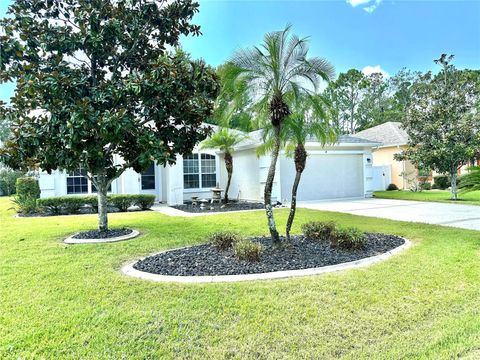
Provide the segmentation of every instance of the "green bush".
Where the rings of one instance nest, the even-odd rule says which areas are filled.
[[[64,213],[69,214],[74,214],[78,212],[86,203],[87,197],[81,196],[63,196],[61,197],[54,197],[39,199],[37,200],[37,204],[40,210],[47,213],[58,214]]]
[[[134,200],[134,205],[138,206],[141,210],[146,210],[150,209],[153,205],[155,201],[155,195],[143,194],[139,194],[141,195],[135,195]]]
[[[122,212],[126,212],[130,206],[131,207],[135,202],[135,197],[138,195],[118,195],[114,194],[116,195],[110,195],[108,198],[108,202],[111,206],[116,208],[120,211]]]
[[[425,182],[421,184],[422,191],[423,190],[431,190],[432,188],[432,186],[430,182]]]
[[[209,243],[210,243],[215,247],[221,250],[225,250],[232,247],[235,243],[241,240],[241,236],[238,233],[230,231],[217,231],[219,232],[212,233],[208,238]]]
[[[263,250],[263,247],[259,244],[254,243],[250,240],[245,239],[241,239],[233,244],[233,251],[235,256],[240,260],[252,262],[259,261]]]
[[[98,197],[95,195],[84,196],[84,201],[85,205],[90,206],[95,213],[98,213]]]
[[[366,243],[367,239],[365,234],[361,231],[355,228],[337,228],[332,234],[331,238],[331,242],[332,246],[337,246],[343,249],[359,249],[364,247]]]
[[[24,176],[25,174],[24,172],[7,169],[0,169],[0,195],[5,195],[9,196],[15,194],[16,190],[16,183],[17,179]]]
[[[38,180],[32,177],[22,177],[17,179],[16,184],[16,194],[14,197],[13,201],[16,206],[16,211],[20,213],[31,213],[37,211],[37,200],[40,196],[40,190]]]
[[[396,184],[392,183],[390,184],[389,184],[386,190],[389,191],[394,191],[399,190]]]
[[[335,222],[330,221],[330,222],[311,221],[302,225],[302,230],[305,236],[310,239],[315,240],[324,240],[329,241],[332,233],[335,230],[336,226]]]
[[[434,188],[443,190],[447,189],[450,185],[449,183],[450,181],[448,176],[444,175],[433,176],[434,182]]]

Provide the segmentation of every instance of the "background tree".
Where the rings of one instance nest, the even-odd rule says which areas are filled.
[[[364,92],[368,85],[367,79],[361,71],[354,69],[350,69],[345,73],[341,73],[335,81],[329,83],[326,92],[328,98],[336,108],[334,111],[340,129],[342,133],[347,133],[354,134],[359,126],[361,121],[358,110],[363,97]]]
[[[300,97],[296,97],[289,93],[286,97],[291,109],[291,113],[284,122],[280,135],[282,145],[286,151],[286,155],[294,159],[296,174],[292,187],[292,192],[289,216],[286,225],[286,239],[290,243],[290,233],[296,213],[296,208],[297,192],[303,171],[305,170],[307,158],[307,152],[304,145],[308,141],[319,141],[323,146],[327,143],[335,143],[337,136],[337,127],[332,126],[327,115],[327,111],[330,104],[320,95],[304,95]],[[271,125],[264,134],[264,145],[257,149],[257,154],[263,154],[270,151],[274,142]]]
[[[381,124],[388,121],[389,105],[389,91],[388,84],[385,80],[383,74],[379,73],[374,73],[365,77],[366,84],[358,109],[358,118],[357,131],[359,131]]]
[[[302,93],[309,93],[312,89],[317,90],[320,80],[331,80],[334,75],[334,68],[326,59],[314,57],[308,59],[308,38],[301,38],[290,34],[290,25],[282,31],[272,32],[266,34],[261,46],[239,51],[234,55],[231,62],[236,66],[230,70],[230,77],[234,82],[247,84],[246,90],[260,113],[268,113],[273,134],[273,143],[271,155],[271,162],[266,180],[264,192],[264,200],[269,229],[273,243],[277,245],[281,242],[275,223],[272,208],[271,195],[277,161],[281,143],[280,135],[283,123],[290,113],[290,109],[285,99],[285,94],[292,92],[296,97]]]
[[[232,154],[235,146],[242,142],[246,137],[246,136],[239,132],[235,130],[227,128],[222,128],[217,132],[212,135],[201,143],[201,148],[204,149],[206,148],[211,149],[218,149],[224,153],[224,161],[228,176],[227,184],[225,189],[224,202],[228,203],[229,199],[228,196],[228,192],[230,187],[233,170],[233,158]]]
[[[402,122],[406,115],[406,113],[411,101],[412,91],[412,86],[416,81],[420,75],[420,73],[411,71],[405,68],[403,68],[396,74],[388,79],[389,99],[389,111],[386,116],[388,121],[397,121]]]
[[[458,167],[478,154],[480,146],[480,115],[478,111],[479,89],[476,83],[465,76],[464,72],[456,70],[451,64],[452,57],[447,57],[445,54],[435,62],[442,65],[442,71],[435,76],[430,72],[423,75],[414,85],[411,99],[403,125],[410,138],[407,149],[395,157],[399,160],[408,159],[418,167],[427,167],[441,173],[449,174],[451,179],[451,200],[457,200],[457,173]]]
[[[189,24],[199,5],[191,0],[162,1],[154,0],[67,0],[30,1],[16,0],[9,8],[9,17],[0,20],[5,35],[0,37],[1,47],[0,82],[16,80],[16,90],[10,106],[4,110],[12,124],[13,134],[7,141],[1,157],[8,166],[19,168],[32,161],[48,172],[57,169],[72,171],[83,165],[98,192],[99,214],[99,230],[108,230],[106,193],[110,184],[129,167],[140,173],[156,160],[159,164],[172,164],[178,154],[190,153],[194,145],[205,138],[210,130],[201,126],[204,119],[211,114],[218,87],[215,72],[201,61],[193,61],[181,51],[170,52],[166,49],[177,47],[181,35],[199,35],[199,26]],[[114,162],[114,154],[124,159],[120,165]]]

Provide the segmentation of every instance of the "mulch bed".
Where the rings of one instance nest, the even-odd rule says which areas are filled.
[[[271,239],[266,237],[252,238],[252,241],[262,244],[264,248],[259,262],[249,262],[237,260],[234,256],[232,250],[221,251],[208,244],[173,250],[149,257],[136,263],[133,267],[138,270],[156,274],[182,276],[202,276],[248,274],[301,269],[320,267],[353,261],[381,254],[404,244],[404,240],[398,236],[375,233],[368,233],[366,246],[360,250],[344,250],[331,247],[328,241],[313,241],[301,236],[293,236],[291,247],[271,247]]]
[[[200,208],[200,203],[197,205],[192,205],[191,203],[187,203],[183,205],[177,205],[172,207],[182,211],[193,213],[221,212],[237,211],[242,210],[246,210],[263,209],[265,204],[258,202],[249,202],[243,201],[239,202],[235,201],[232,201],[226,204],[222,203],[215,203],[211,204],[206,202],[204,210]]]
[[[79,239],[106,239],[111,238],[118,237],[130,234],[132,233],[132,229],[121,228],[123,229],[110,229],[106,231],[94,230],[81,232],[72,236],[72,238]]]

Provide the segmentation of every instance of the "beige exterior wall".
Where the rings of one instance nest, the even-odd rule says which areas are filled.
[[[376,166],[391,165],[391,180],[398,188],[403,189],[407,189],[409,186],[408,180],[415,178],[417,172],[415,166],[409,161],[398,161],[394,159],[394,155],[401,152],[404,148],[395,146],[393,147],[387,147],[375,149],[373,151],[373,165]],[[406,177],[402,176],[407,173]]]

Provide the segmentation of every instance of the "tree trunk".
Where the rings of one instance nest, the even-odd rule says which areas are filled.
[[[108,182],[104,173],[99,173],[96,178],[96,183],[98,203],[98,227],[99,231],[108,231],[108,217],[107,212],[108,208],[107,197]]]
[[[450,174],[451,178],[451,200],[457,200],[457,169],[455,166],[455,169],[452,169]]]
[[[290,241],[290,231],[295,217],[296,211],[296,205],[297,191],[301,176],[305,168],[307,155],[306,151],[303,144],[298,144],[295,150],[295,158],[296,174],[294,182],[292,188],[292,195],[291,202],[290,211],[286,226],[286,238],[289,243]]]
[[[274,145],[272,151],[271,158],[271,162],[268,173],[265,185],[264,194],[264,201],[269,230],[271,235],[273,245],[280,245],[280,239],[278,231],[276,229],[271,200],[271,196],[277,161],[279,153],[280,147],[280,125],[276,125],[274,128]]]
[[[229,200],[228,195],[229,187],[230,187],[233,170],[233,159],[231,154],[226,152],[224,157],[225,159],[225,165],[227,172],[228,176],[227,185],[225,191],[224,202],[227,203],[228,203]]]

